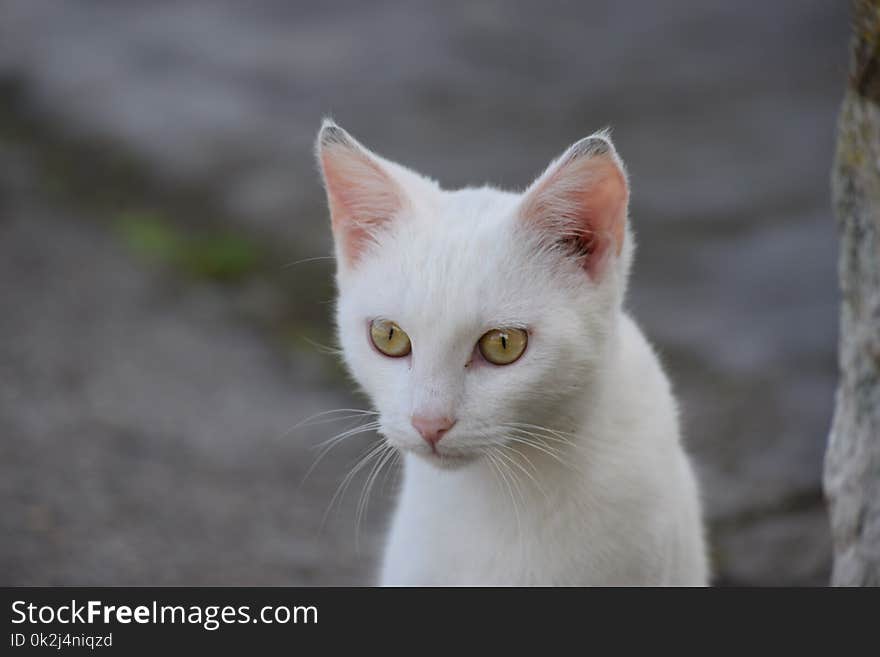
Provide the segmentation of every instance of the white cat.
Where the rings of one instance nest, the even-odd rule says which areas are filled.
[[[676,406],[668,381],[650,345],[622,306],[634,246],[627,219],[629,189],[624,168],[606,132],[577,141],[521,195],[486,187],[444,192],[436,183],[370,152],[334,123],[325,120],[317,139],[317,153],[328,197],[337,258],[338,332],[347,367],[375,404],[384,441],[404,454],[403,486],[387,544],[381,578],[384,585],[706,585],[708,572],[697,483],[680,441]]]

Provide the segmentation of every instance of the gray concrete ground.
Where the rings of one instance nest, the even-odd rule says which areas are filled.
[[[7,0],[0,5],[0,80],[20,91],[0,97],[10,107],[0,149],[0,488],[3,502],[0,578],[4,584],[328,584],[369,582],[391,492],[380,492],[354,549],[355,491],[319,533],[322,516],[343,473],[370,439],[361,436],[330,455],[303,486],[298,485],[329,425],[287,430],[301,419],[321,410],[362,404],[318,349],[291,348],[280,334],[324,336],[329,309],[311,289],[327,289],[328,267],[309,263],[284,271],[270,258],[269,273],[234,284],[181,274],[180,269],[138,257],[97,198],[120,180],[109,159],[120,153],[137,163],[135,209],[161,207],[172,225],[231,232],[296,259],[327,254],[330,237],[310,147],[321,116],[329,113],[375,150],[420,169],[450,187],[487,181],[520,188],[569,142],[609,124],[631,173],[638,253],[630,304],[670,369],[682,402],[687,437],[704,483],[718,582],[738,584],[823,584],[829,572],[829,539],[819,480],[836,376],[836,240],[827,191],[836,109],[846,73],[846,15],[839,3],[797,1],[621,3],[339,3],[321,9],[275,0],[248,2],[128,2]],[[58,168],[46,148],[73,138],[75,170]],[[59,185],[55,178],[80,178],[108,171],[106,184]],[[211,207],[167,201],[184,190]]]
[[[354,548],[352,495],[320,532],[321,521],[344,467],[366,446],[363,440],[339,448],[335,463],[302,480],[329,425],[291,429],[301,419],[328,408],[349,407],[355,402],[340,389],[328,389],[318,357],[289,357],[231,311],[231,300],[220,291],[137,266],[109,231],[66,209],[44,205],[39,199],[38,181],[22,179],[23,154],[0,158],[4,220],[0,226],[0,279],[4,280],[0,351],[0,450],[2,499],[0,569],[5,584],[329,584],[366,582],[374,548],[372,526],[367,529],[361,556]]]

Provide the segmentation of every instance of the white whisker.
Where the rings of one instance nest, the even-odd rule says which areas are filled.
[[[369,422],[369,423],[350,429],[319,443],[315,448],[321,450],[313,462],[304,475],[300,485],[303,485],[325,456],[335,447],[347,439],[366,432],[374,431],[379,428],[379,422]]]
[[[342,408],[332,409],[317,413],[302,420],[293,425],[288,431],[286,435],[295,430],[307,426],[312,426],[326,422],[330,422],[348,418],[349,417],[359,417],[365,415],[378,415],[378,412],[362,409]],[[350,415],[340,418],[333,417],[319,422],[312,422],[313,420],[337,413],[346,413]]]
[[[386,442],[383,441],[368,450],[357,462],[346,475],[341,482],[334,493],[323,516],[319,531],[322,531],[327,519],[337,500],[341,502],[344,497],[346,491],[354,477],[375,457],[379,455],[387,446]]]
[[[285,264],[281,266],[281,269],[287,269],[293,267],[297,265],[302,264],[318,261],[335,260],[335,257],[331,256],[316,256],[293,261]]]
[[[497,446],[502,450],[507,450],[512,452],[517,456],[509,456],[502,451],[498,451],[498,455],[508,459],[512,465],[516,467],[526,475],[536,488],[545,498],[549,503],[549,497],[546,491],[533,474],[526,469],[523,465],[516,460],[517,457],[522,458],[530,464],[537,474],[535,467],[527,457],[511,446],[501,443]]]
[[[392,446],[386,443],[383,454],[372,468],[363,488],[357,507],[355,526],[355,541],[356,551],[359,551],[359,539],[361,523],[367,512],[370,494],[378,476],[382,469],[391,459],[395,455],[396,451]]]

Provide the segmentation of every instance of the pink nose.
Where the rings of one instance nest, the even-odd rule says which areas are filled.
[[[426,442],[433,447],[451,427],[455,424],[456,420],[438,416],[431,417],[427,416],[415,415],[412,418],[412,424]]]

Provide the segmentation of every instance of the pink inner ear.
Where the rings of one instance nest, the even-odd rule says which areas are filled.
[[[323,148],[320,158],[324,174],[333,231],[349,265],[354,264],[373,238],[374,234],[402,208],[402,197],[396,184],[380,165],[366,153],[348,145],[329,145]]]
[[[620,255],[624,243],[628,189],[626,179],[618,163],[609,155],[578,157],[564,161],[529,192],[520,212],[525,220],[534,224],[550,238],[572,245],[574,251],[585,258],[584,265],[591,277],[598,277],[602,272],[610,254]]]
[[[623,174],[617,165],[612,161],[605,160],[597,163],[594,173],[595,181],[583,194],[584,198],[583,203],[586,215],[583,220],[588,224],[592,223],[600,234],[612,237],[616,255],[620,255],[625,235],[626,209],[628,198],[627,184]],[[593,217],[588,216],[592,213]]]

